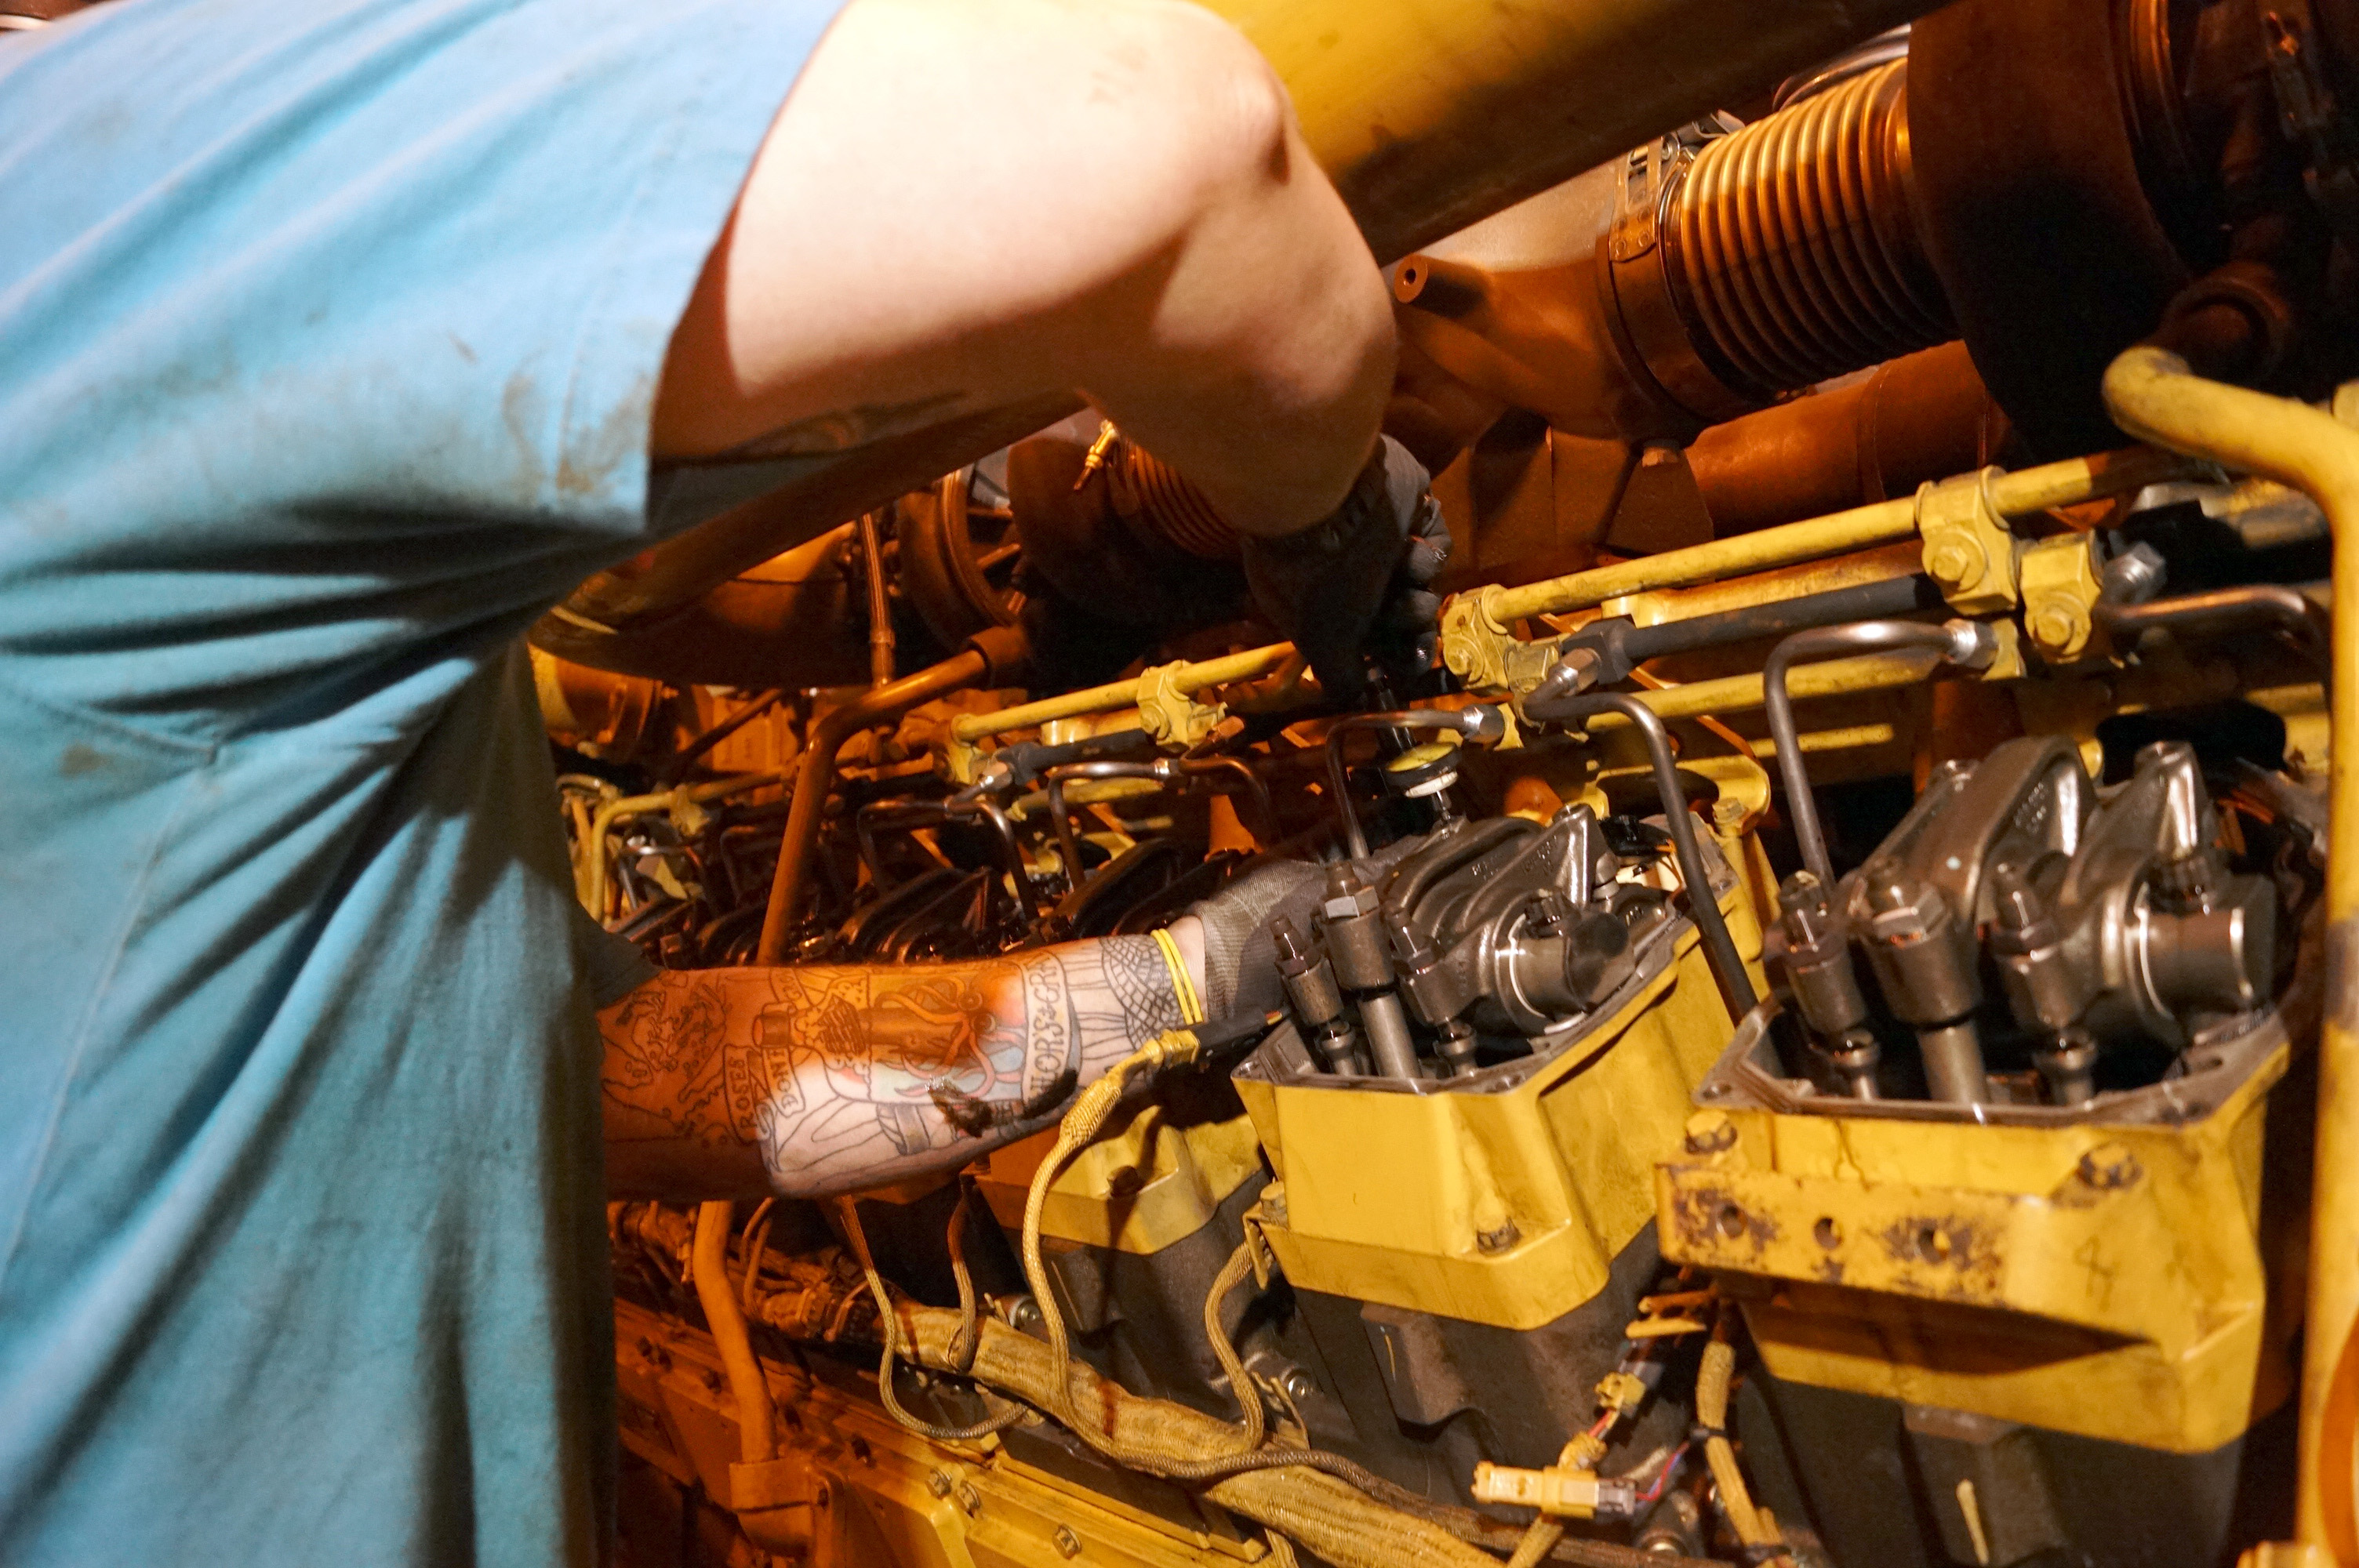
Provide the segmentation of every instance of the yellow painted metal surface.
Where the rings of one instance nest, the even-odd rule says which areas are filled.
[[[1075,1155],[1048,1189],[1041,1233],[1054,1239],[1149,1255],[1193,1234],[1212,1219],[1220,1206],[1262,1169],[1259,1143],[1250,1119],[1243,1114],[1221,1121],[1175,1126],[1166,1107],[1149,1103],[1116,1118],[1099,1140]],[[1057,1136],[1052,1129],[1000,1149],[984,1162],[976,1176],[978,1189],[1003,1227],[1020,1227],[1029,1184]]]
[[[1506,1092],[1423,1095],[1240,1078],[1237,1086],[1279,1178],[1248,1214],[1297,1287],[1520,1330],[1541,1326],[1578,1306],[1604,1288],[1612,1260],[1653,1217],[1652,1162],[1676,1146],[1692,1088],[1729,1039],[1733,1029],[1691,929],[1679,936],[1675,959],[1587,1041]],[[1757,961],[1760,934],[1742,886],[1723,898],[1733,936],[1750,965]]]
[[[2106,652],[2105,639],[2097,633],[2092,616],[2103,592],[2093,535],[2068,534],[2026,546],[2019,554],[2018,571],[2023,601],[2022,622],[2036,652],[2050,663],[2068,663],[2090,654]]]
[[[2236,1436],[2291,1392],[2282,1333],[2271,1343],[2258,1235],[2261,1158],[2267,1092],[2283,1074],[2289,1051],[2283,1045],[2219,1108],[2179,1125],[2082,1125],[2058,1129],[1737,1109],[1700,1113],[1716,1122],[1658,1173],[1658,1223],[1666,1259],[1754,1278],[1770,1288],[1744,1299],[1746,1323],[1766,1366],[1780,1378],[2179,1453],[2204,1453]]]

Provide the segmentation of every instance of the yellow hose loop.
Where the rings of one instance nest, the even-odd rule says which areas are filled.
[[[1097,1422],[1083,1421],[1072,1409],[1069,1382],[1071,1356],[1069,1334],[1042,1260],[1040,1232],[1049,1189],[1071,1156],[1094,1141],[1135,1072],[1160,1065],[1179,1054],[1175,1034],[1187,1041],[1185,1059],[1192,1059],[1196,1041],[1183,1032],[1173,1032],[1157,1038],[1120,1061],[1078,1096],[1061,1121],[1058,1139],[1035,1173],[1027,1193],[1020,1239],[1021,1260],[1059,1376],[1050,1385],[1049,1413],[1110,1457],[1124,1457]]]
[[[899,1319],[887,1285],[875,1263],[857,1213],[855,1198],[847,1195],[837,1201],[846,1233],[879,1311],[882,1348],[878,1375],[879,1400],[892,1418],[909,1430],[935,1441],[949,1443],[973,1442],[1012,1426],[1025,1415],[1023,1406],[1014,1404],[984,1421],[965,1428],[955,1428],[925,1422],[900,1405],[894,1386],[895,1365],[899,1354]],[[972,1311],[962,1315],[964,1322],[972,1323]]]
[[[962,1173],[956,1184],[957,1194],[946,1233],[946,1247],[957,1288],[962,1328],[951,1349],[957,1369],[964,1373],[971,1366],[980,1336],[977,1294],[962,1246],[970,1200],[973,1197],[970,1179]]]
[[[1253,1273],[1253,1261],[1250,1243],[1239,1244],[1209,1289],[1202,1312],[1206,1336],[1243,1411],[1244,1426],[1237,1453],[1248,1453],[1261,1447],[1266,1437],[1266,1413],[1260,1395],[1221,1323],[1222,1307],[1230,1292]]]
[[[1041,1227],[1048,1191],[1071,1157],[1095,1140],[1136,1074],[1194,1063],[1201,1048],[1196,1035],[1184,1029],[1164,1033],[1116,1064],[1079,1095],[1065,1115],[1055,1143],[1035,1173],[1027,1194],[1021,1233],[1020,1259],[1040,1317],[1053,1373],[1038,1401],[1043,1410],[1096,1450],[1120,1464],[1174,1480],[1207,1481],[1245,1471],[1299,1466],[1322,1471],[1364,1491],[1379,1491],[1386,1484],[1350,1460],[1317,1449],[1255,1447],[1209,1457],[1196,1445],[1176,1446],[1158,1441],[1126,1443],[1111,1431],[1106,1421],[1087,1419],[1075,1409],[1070,1336],[1042,1260]]]

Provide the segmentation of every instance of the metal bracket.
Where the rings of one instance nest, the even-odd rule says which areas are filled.
[[[1529,643],[1518,638],[1495,615],[1495,603],[1505,589],[1495,584],[1457,595],[1447,603],[1440,618],[1440,648],[1444,663],[1471,692],[1523,694],[1534,689],[1559,661],[1554,639]],[[1511,727],[1507,746],[1516,744]]]
[[[2097,535],[2075,533],[2036,542],[2023,547],[2017,563],[2025,628],[2035,650],[2050,664],[2064,664],[2109,652],[2109,642],[2094,624],[2093,611],[2104,592]]]
[[[2005,471],[1992,466],[1974,473],[1921,486],[1917,496],[1917,527],[1922,540],[1924,568],[1960,614],[1977,616],[2013,611],[2018,605],[2017,560],[2021,546],[1995,502],[1991,488]]]
[[[1190,691],[1181,689],[1177,683],[1178,675],[1192,666],[1185,661],[1147,668],[1137,677],[1136,698],[1143,729],[1159,746],[1180,751],[1208,737],[1228,716],[1224,705],[1199,703]]]

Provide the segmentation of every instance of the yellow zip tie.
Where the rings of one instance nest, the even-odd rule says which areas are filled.
[[[1183,1026],[1198,1024],[1206,1021],[1206,1013],[1201,1000],[1190,977],[1187,966],[1175,940],[1167,929],[1158,928],[1152,934],[1164,958],[1172,980]]]

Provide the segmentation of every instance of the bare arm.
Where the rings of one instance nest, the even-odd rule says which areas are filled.
[[[609,1186],[614,1195],[685,1200],[771,1193],[811,1197],[945,1172],[1055,1121],[1071,1088],[1094,1078],[1141,1044],[1181,1022],[1168,967],[1152,937],[1114,937],[957,964],[666,971],[600,1014]],[[1200,988],[1203,963],[1193,921],[1181,921],[1172,931]]]
[[[1248,43],[1211,14],[1175,0],[852,0],[795,81],[676,334],[657,404],[657,455],[689,459],[744,449],[827,449],[1059,391],[1076,391],[1195,481],[1248,532],[1281,534],[1314,522],[1339,502],[1372,446],[1394,362],[1390,303],[1372,255],[1295,128],[1283,89]]]

